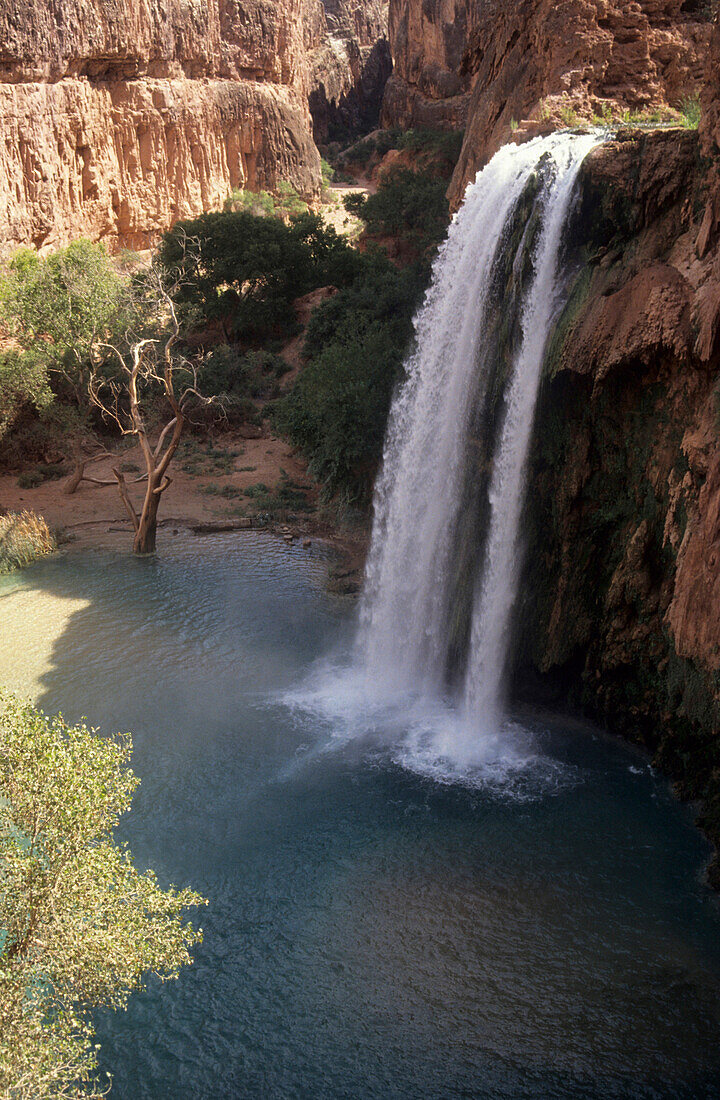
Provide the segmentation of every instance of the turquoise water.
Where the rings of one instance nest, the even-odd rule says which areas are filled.
[[[638,754],[592,729],[565,719],[525,714],[516,717],[532,747],[520,769],[491,768],[473,782],[449,782],[416,766],[395,714],[384,729],[382,712],[369,716],[323,659],[343,652],[352,634],[355,606],[323,589],[327,565],[320,550],[306,551],[251,532],[205,539],[176,538],[160,558],[146,561],[108,552],[73,553],[40,563],[0,589],[0,631],[10,639],[0,678],[35,694],[45,708],[110,729],[132,729],[141,787],[122,831],[141,867],[153,866],[164,883],[191,884],[211,900],[201,917],[206,939],[177,983],[151,983],[123,1015],[99,1015],[102,1067],[113,1074],[115,1100],[227,1098],[373,1098],[716,1097],[720,1095],[720,923],[717,902],[700,883],[707,848],[684,808]],[[337,706],[326,705],[337,681]]]

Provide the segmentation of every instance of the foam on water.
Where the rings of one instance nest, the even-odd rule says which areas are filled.
[[[509,718],[499,728],[481,733],[452,699],[382,686],[378,689],[361,665],[328,661],[319,662],[301,683],[280,693],[272,700],[291,712],[297,726],[314,728],[317,737],[312,745],[304,745],[292,768],[278,778],[285,780],[326,753],[338,753],[350,746],[362,753],[365,759],[394,764],[412,773],[441,784],[455,784],[505,798],[523,801],[555,793],[579,782],[577,770],[546,757],[538,745],[536,732]]]

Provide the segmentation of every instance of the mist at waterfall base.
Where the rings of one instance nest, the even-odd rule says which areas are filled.
[[[533,735],[505,714],[503,691],[513,607],[522,559],[521,523],[528,454],[545,347],[563,295],[562,238],[574,197],[577,174],[586,155],[600,141],[596,135],[555,134],[519,146],[506,145],[471,184],[434,266],[432,283],[416,321],[416,349],[406,366],[406,376],[391,411],[382,470],[376,487],[373,532],[361,612],[362,626],[355,651],[348,665],[326,664],[288,702],[330,720],[337,737],[380,737],[390,741],[396,761],[438,781],[483,785],[521,795],[568,780],[536,750]],[[460,558],[458,533],[473,495],[481,493],[476,450],[478,433],[489,459],[485,534],[472,561]],[[469,612],[460,683],[449,683],[450,652],[457,634],[458,574],[470,581]],[[498,314],[516,339],[500,342],[491,329]]]

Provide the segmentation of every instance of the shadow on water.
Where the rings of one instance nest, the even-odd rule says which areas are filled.
[[[714,1097],[720,1072],[720,919],[698,876],[707,852],[686,808],[676,803],[642,757],[585,726],[558,718],[521,717],[568,778],[555,792],[528,799],[432,782],[399,766],[383,748],[349,740],[328,750],[328,730],[282,701],[324,653],[344,645],[352,629],[353,607],[324,590],[325,561],[256,533],[202,540],[179,538],[166,555],[148,561],[104,552],[71,553],[40,563],[1,590],[0,629],[12,641],[0,679],[21,674],[44,708],[112,730],[132,729],[141,788],[122,830],[140,866],[153,865],[164,882],[190,883],[211,899],[195,964],[166,987],[152,981],[124,1015],[99,1014],[103,1067],[113,1073],[117,1098],[246,1098],[530,1097]]]

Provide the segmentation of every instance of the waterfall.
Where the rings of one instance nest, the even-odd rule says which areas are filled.
[[[560,247],[580,164],[599,139],[592,135],[557,134],[501,149],[471,185],[435,263],[430,289],[415,321],[415,349],[406,365],[406,377],[391,410],[382,470],[376,487],[373,531],[361,611],[360,652],[368,681],[379,688],[430,696],[446,690],[452,631],[462,619],[457,607],[460,533],[469,501],[468,477],[478,479],[477,443],[472,434],[482,419],[489,464],[484,548],[479,553],[471,580],[462,708],[466,719],[451,748],[457,758],[471,763],[478,731],[492,735],[502,724],[502,687],[509,643],[509,629],[522,558],[520,531],[528,455],[545,346],[562,298]],[[501,281],[508,270],[515,293],[515,339],[506,340],[499,355],[498,324],[513,329],[513,310]]]

